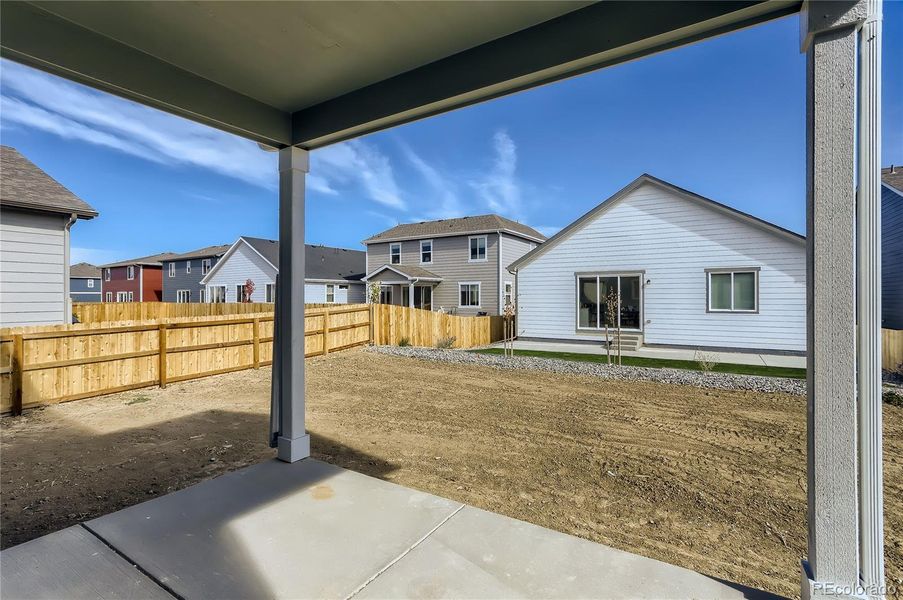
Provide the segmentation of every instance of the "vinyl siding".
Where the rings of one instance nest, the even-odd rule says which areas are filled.
[[[710,209],[651,184],[645,184],[519,269],[518,334],[525,337],[585,340],[599,340],[598,335],[576,331],[576,273],[644,271],[644,330],[644,341],[648,344],[804,351],[806,346],[805,246]],[[759,267],[759,313],[707,313],[707,281],[705,269],[730,267]]]
[[[5,327],[12,326],[57,323],[63,322],[66,311],[65,280],[67,273],[65,262],[65,219],[61,216],[5,209],[0,209],[0,324]]]
[[[200,282],[203,277],[202,270],[202,257],[189,260],[163,261],[163,302],[176,302],[178,290],[191,290],[190,300],[193,304],[199,302],[201,290],[206,288]],[[176,263],[175,277],[169,277],[169,265],[172,261]],[[211,267],[216,265],[220,257],[205,257],[211,259]],[[186,262],[191,263],[191,273],[186,272]]]
[[[498,314],[499,296],[498,278],[499,274],[498,249],[498,233],[487,234],[487,260],[483,262],[469,262],[469,235],[433,238],[433,249],[432,264],[420,264],[420,240],[410,240],[401,242],[401,264],[421,267],[441,277],[443,281],[433,290],[433,309],[442,308],[455,311],[463,315],[472,315],[478,312],[486,312],[493,315]],[[458,282],[481,282],[480,308],[459,308]],[[367,273],[389,262],[389,243],[378,243],[367,245]],[[395,301],[400,302],[400,295]]]
[[[903,329],[903,196],[886,186],[882,185],[882,326],[891,329]]]
[[[242,242],[225,261],[207,284],[208,288],[213,286],[226,285],[226,302],[237,302],[236,285],[243,284],[249,279],[254,282],[255,288],[251,300],[255,302],[265,302],[265,283],[275,283],[276,270],[255,251],[246,244]]]
[[[513,294],[516,296],[516,280],[514,275],[508,271],[508,266],[534,248],[537,244],[512,235],[502,234],[503,239],[502,244],[502,262],[501,266],[502,280],[503,284],[499,293],[500,303],[500,310],[504,309],[502,290],[504,290],[504,282],[511,282]]]
[[[334,302],[337,304],[362,303],[365,301],[365,296],[364,285],[359,283],[335,283],[335,297]],[[326,283],[315,282],[311,283],[305,282],[305,303],[326,303]],[[349,289],[345,290],[337,289],[339,285],[347,285]]]
[[[100,302],[102,297],[101,292],[101,278],[70,278],[70,279],[70,298],[75,302]],[[94,288],[89,288],[87,284],[93,279],[94,284]]]

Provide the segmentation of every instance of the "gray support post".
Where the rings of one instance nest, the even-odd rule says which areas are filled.
[[[867,16],[860,30],[859,45],[859,155],[858,178],[859,183],[857,244],[859,353],[858,362],[859,407],[860,527],[861,577],[864,590],[871,596],[883,595],[884,588],[882,438],[881,308],[881,193],[880,170],[881,124],[881,0],[867,0]]]
[[[412,280],[409,284],[409,308],[414,308],[414,289],[415,291],[414,283]]]
[[[863,510],[860,500],[877,501],[880,516],[880,386],[876,419],[869,395],[877,383],[873,361],[875,296],[878,290],[873,236],[881,236],[874,228],[876,210],[869,180],[880,175],[876,165],[873,175],[859,172],[860,194],[857,205],[855,162],[862,156],[860,170],[873,168],[866,163],[877,159],[876,115],[866,116],[870,110],[877,110],[879,71],[863,76],[861,69],[868,61],[859,55],[863,24],[873,4],[872,0],[818,1],[805,1],[801,15],[802,48],[807,54],[807,228],[808,488],[809,538],[808,561],[803,564],[802,598],[844,598],[881,597],[884,590],[863,588],[864,555],[881,549],[881,541],[874,541],[875,510]],[[876,459],[877,452],[878,480],[858,471]],[[857,133],[857,115],[863,116],[871,131]],[[857,102],[874,103],[874,108],[857,111]]]
[[[292,146],[279,150],[279,284],[277,288],[279,343],[277,350],[280,356],[278,376],[279,380],[280,421],[277,456],[281,461],[294,462],[310,456],[310,442],[305,427],[305,383],[304,370],[305,336],[304,286],[305,262],[304,229],[305,175],[309,169],[309,156],[307,151]]]

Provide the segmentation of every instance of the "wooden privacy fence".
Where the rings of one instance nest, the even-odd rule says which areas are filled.
[[[903,365],[903,330],[882,329],[882,368],[888,370],[895,370]]]
[[[411,346],[434,346],[444,339],[455,338],[453,346],[457,348],[467,348],[485,345],[502,338],[503,330],[503,317],[475,317],[451,315],[443,313],[392,305],[372,305],[373,315],[373,343],[379,345],[398,345],[404,337]]]
[[[73,303],[73,313],[81,323],[95,323],[117,321],[143,321],[161,319],[239,315],[273,312],[274,305],[270,303],[182,303],[160,302],[138,302],[122,303]]]
[[[272,363],[273,313],[258,313],[236,317],[195,319],[172,322],[146,323],[112,327],[84,328],[12,334],[0,337],[0,359],[2,383],[0,390],[0,411],[16,414],[25,408],[181,381],[268,365]],[[342,305],[334,308],[308,310],[305,315],[305,356],[309,357],[370,343],[370,307],[366,305]]]

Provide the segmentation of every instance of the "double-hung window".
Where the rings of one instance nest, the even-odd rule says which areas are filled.
[[[202,275],[205,275],[209,272],[211,268],[212,260],[208,258],[209,259],[204,259],[201,261]]]
[[[172,262],[168,263],[168,276],[171,278],[175,277],[176,273],[176,266],[175,262]]]
[[[482,262],[487,260],[487,236],[473,236],[469,238],[469,262]]]
[[[201,303],[205,303],[206,301],[206,290],[202,288],[202,289],[199,290],[199,302]]]
[[[325,303],[335,303],[335,284],[326,284],[325,289]]]
[[[190,303],[190,290],[177,290],[177,303]]]
[[[461,282],[459,285],[459,307],[463,308],[472,307],[480,307],[480,282]]]
[[[105,270],[104,268],[104,277],[106,281],[110,281],[111,279],[111,270],[110,268],[106,268]]]
[[[131,265],[127,266],[127,279],[129,280],[133,280],[135,275],[135,267]]]
[[[108,302],[112,302],[113,300],[113,293],[109,291],[105,293],[105,301]]]
[[[390,264],[401,264],[401,243],[391,243],[390,246]]]
[[[708,304],[707,308],[709,312],[742,312],[753,313],[758,311],[758,268],[749,268],[747,269],[713,269],[707,270],[707,290]]]
[[[225,303],[226,297],[226,286],[222,285],[216,286],[209,286],[209,301],[212,303]]]
[[[504,291],[503,308],[513,305],[513,282],[507,280],[504,284]]]
[[[87,279],[86,282],[87,288],[94,288],[94,279]]]
[[[245,285],[243,284],[236,284],[235,288],[236,292],[236,302],[246,302]]]
[[[433,240],[421,240],[420,245],[420,260],[421,264],[431,264],[432,262]]]
[[[186,274],[190,274],[191,272],[191,262],[190,260],[186,260],[185,265],[186,263]]]
[[[270,303],[275,302],[275,283],[266,283],[265,286],[265,302]]]

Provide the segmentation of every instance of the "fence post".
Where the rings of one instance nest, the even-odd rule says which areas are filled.
[[[23,376],[24,340],[22,334],[13,335],[13,350],[11,356],[10,390],[11,396],[11,413],[15,416],[21,415],[23,403]]]
[[[323,349],[322,354],[328,354],[329,350],[329,332],[330,326],[329,321],[330,317],[328,308],[323,311],[323,324],[322,333],[323,339],[322,343],[323,345]]]
[[[260,361],[259,359],[260,353],[259,318],[254,318],[252,324],[253,322],[253,368],[258,369],[260,365]]]
[[[158,366],[160,388],[165,388],[167,381],[167,367],[166,354],[167,350],[166,325],[162,324],[158,328],[159,334],[159,340],[158,344],[159,352],[159,368]]]

